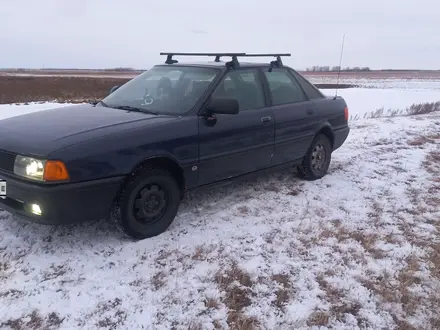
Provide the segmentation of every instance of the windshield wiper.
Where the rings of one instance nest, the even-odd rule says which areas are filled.
[[[105,107],[109,107],[106,103],[101,100],[102,101],[97,102],[96,105],[100,104]]]
[[[137,107],[134,107],[126,105],[122,105],[120,106],[116,106],[113,108],[118,109],[130,111],[141,112],[156,115],[158,115],[158,113],[153,111]]]

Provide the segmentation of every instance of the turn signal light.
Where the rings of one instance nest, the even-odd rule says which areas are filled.
[[[63,162],[59,161],[47,160],[45,166],[43,179],[46,181],[65,181],[69,179],[69,175],[65,165]]]
[[[349,117],[349,112],[348,107],[345,107],[344,112],[345,121],[348,121]]]

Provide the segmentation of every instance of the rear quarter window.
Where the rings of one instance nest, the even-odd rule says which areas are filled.
[[[312,84],[302,76],[296,72],[292,70],[289,70],[292,75],[293,75],[309,98],[310,99],[315,99],[324,98],[324,96],[319,89],[318,89]]]

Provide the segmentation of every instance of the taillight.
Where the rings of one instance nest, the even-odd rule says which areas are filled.
[[[348,121],[349,117],[349,114],[348,107],[345,107],[344,112],[345,121]]]

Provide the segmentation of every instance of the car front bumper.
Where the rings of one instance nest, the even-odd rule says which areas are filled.
[[[9,175],[0,173],[0,179],[7,181],[7,195],[6,199],[0,198],[0,209],[3,209],[15,215],[37,223],[48,224],[68,224],[105,218],[108,216],[111,206],[123,180],[123,177],[119,177],[90,181],[82,183],[69,183],[58,185],[41,185],[23,181]],[[37,214],[38,207],[41,211],[41,215]]]

